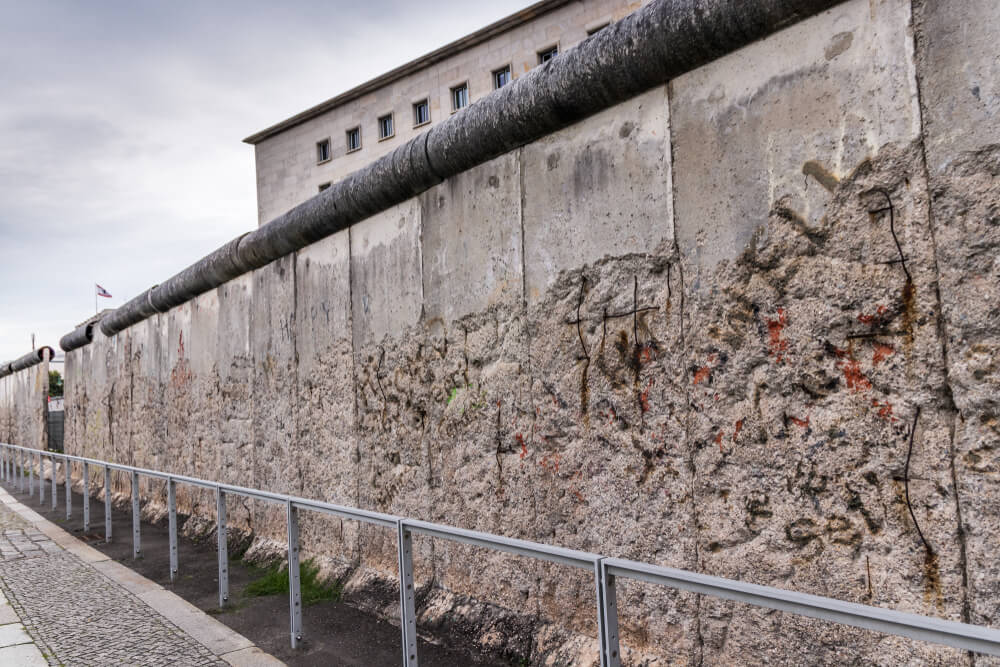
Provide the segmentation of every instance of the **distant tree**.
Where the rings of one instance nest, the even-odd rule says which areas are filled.
[[[49,396],[63,396],[63,379],[59,371],[51,370],[49,373]]]

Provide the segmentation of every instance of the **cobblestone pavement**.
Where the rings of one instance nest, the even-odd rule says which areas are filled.
[[[114,665],[225,665],[210,650],[193,639],[123,587],[74,555],[65,551],[6,507],[0,503],[0,587],[28,633],[47,658],[50,665],[91,665],[103,667]]]

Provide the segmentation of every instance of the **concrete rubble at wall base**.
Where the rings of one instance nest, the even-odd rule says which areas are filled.
[[[992,547],[1000,537],[997,286],[998,117],[992,42],[976,35],[1000,30],[1000,9],[981,0],[946,15],[921,2],[852,0],[571,126],[453,177],[376,215],[171,309],[66,354],[67,447],[71,452],[876,605],[995,626],[1000,575]],[[414,548],[421,631],[461,629],[488,651],[541,664],[595,664],[596,653],[592,576],[457,544],[418,538]],[[958,651],[629,582],[618,593],[627,663],[958,663],[969,659]],[[302,519],[303,548],[346,582],[350,597],[390,617],[395,611],[396,536],[392,532],[311,515]],[[230,523],[252,537],[251,558],[281,558],[285,526],[281,509],[231,499]],[[978,89],[974,136],[948,141],[953,125],[969,122],[949,103]],[[210,493],[181,488],[180,509],[210,521],[215,508]],[[143,482],[148,512],[162,512],[163,484]],[[962,22],[964,38],[949,40],[955,20]]]

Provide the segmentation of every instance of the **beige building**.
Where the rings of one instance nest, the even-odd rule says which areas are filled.
[[[544,0],[248,137],[244,141],[255,146],[259,224],[263,224],[317,194],[331,184],[385,154],[427,129],[563,51],[569,50],[595,32],[632,12],[644,3],[635,0]]]

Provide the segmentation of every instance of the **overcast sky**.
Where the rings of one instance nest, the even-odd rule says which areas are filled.
[[[257,227],[253,148],[240,139],[528,5],[531,0],[436,0],[426,3],[392,0],[294,2],[150,0],[67,2],[0,0],[0,363],[28,352],[34,332],[38,343],[57,347],[60,336],[94,313],[94,282],[113,293],[99,305],[113,308],[173,274],[240,233]]]

